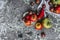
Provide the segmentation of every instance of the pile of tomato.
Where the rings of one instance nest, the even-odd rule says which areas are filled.
[[[43,4],[41,10],[40,8],[39,12],[27,11],[25,15],[24,15],[22,19],[26,27],[30,27],[31,26],[32,27],[31,25],[34,25],[32,23],[35,23],[34,26],[33,26],[36,30],[42,30],[44,28],[48,29],[52,27],[52,25],[51,21],[48,17],[47,15],[45,18],[45,14],[44,10],[46,6],[44,5],[46,4]],[[55,8],[55,12],[60,13],[60,6],[56,7]],[[38,4],[40,3],[40,0],[35,0],[37,5]],[[45,35],[45,33],[43,32],[41,32],[41,36],[44,37]],[[52,7],[51,7],[50,11],[54,11]],[[34,2],[31,2],[32,7],[34,4]]]
[[[49,3],[50,7],[50,11],[56,13],[56,14],[60,14],[60,0],[50,0]]]
[[[38,12],[38,14],[31,11],[28,12],[23,18],[23,19],[25,26],[29,27],[30,26],[32,25],[32,22],[35,22],[35,24],[34,28],[37,30],[42,30],[42,28],[46,27],[44,28],[48,28],[47,29],[52,27],[51,23],[48,17],[44,17],[44,8],[41,8],[40,12]]]

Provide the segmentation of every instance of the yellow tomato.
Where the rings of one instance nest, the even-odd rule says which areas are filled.
[[[43,27],[41,23],[36,23],[35,27],[37,31],[38,30],[41,30]]]

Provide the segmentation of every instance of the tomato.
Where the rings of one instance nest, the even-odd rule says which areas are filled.
[[[45,37],[47,35],[43,32],[41,32],[41,37]]]
[[[55,7],[56,13],[60,14],[60,6],[58,6],[56,8]]]
[[[50,8],[50,11],[53,12],[54,12],[54,8]]]
[[[30,26],[31,25],[31,21],[29,20],[24,20],[25,26]]]
[[[51,20],[47,18],[45,18],[42,23],[44,27],[44,28],[48,29],[52,27]]]
[[[38,22],[38,24],[37,22],[35,26],[36,30],[42,30],[43,27],[41,23]]]
[[[36,3],[39,4],[40,2],[40,0],[36,0]]]
[[[47,6],[44,4],[43,3],[42,8],[45,8]]]
[[[33,22],[37,21],[37,15],[36,14],[32,14],[31,17],[31,21]]]
[[[44,8],[42,8],[39,13],[38,18],[38,20],[42,19],[44,16]]]
[[[31,16],[32,15],[26,15],[25,18],[29,20],[30,20]]]

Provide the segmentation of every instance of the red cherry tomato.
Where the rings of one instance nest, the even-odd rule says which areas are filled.
[[[39,4],[40,2],[40,0],[36,0],[36,3]]]
[[[58,6],[56,8],[55,7],[56,13],[60,14],[60,6]]]
[[[36,14],[32,14],[31,17],[31,21],[33,22],[37,21],[37,15]]]
[[[47,35],[43,32],[41,32],[41,37],[45,37]]]
[[[24,17],[28,20],[30,20],[31,16],[32,15],[27,15]]]
[[[43,18],[44,16],[44,8],[42,8],[39,13],[38,18],[38,20]]]
[[[42,30],[43,27],[41,23],[36,23],[35,28],[37,30]]]

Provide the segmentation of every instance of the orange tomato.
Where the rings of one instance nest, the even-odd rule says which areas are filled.
[[[60,14],[60,6],[58,6],[56,8],[55,7],[56,13]]]
[[[31,21],[29,20],[24,20],[25,26],[30,26],[31,25]]]
[[[36,14],[32,14],[31,17],[31,21],[33,22],[37,21],[37,15]]]
[[[35,27],[37,31],[38,30],[42,30],[43,27],[41,23],[36,23]]]

